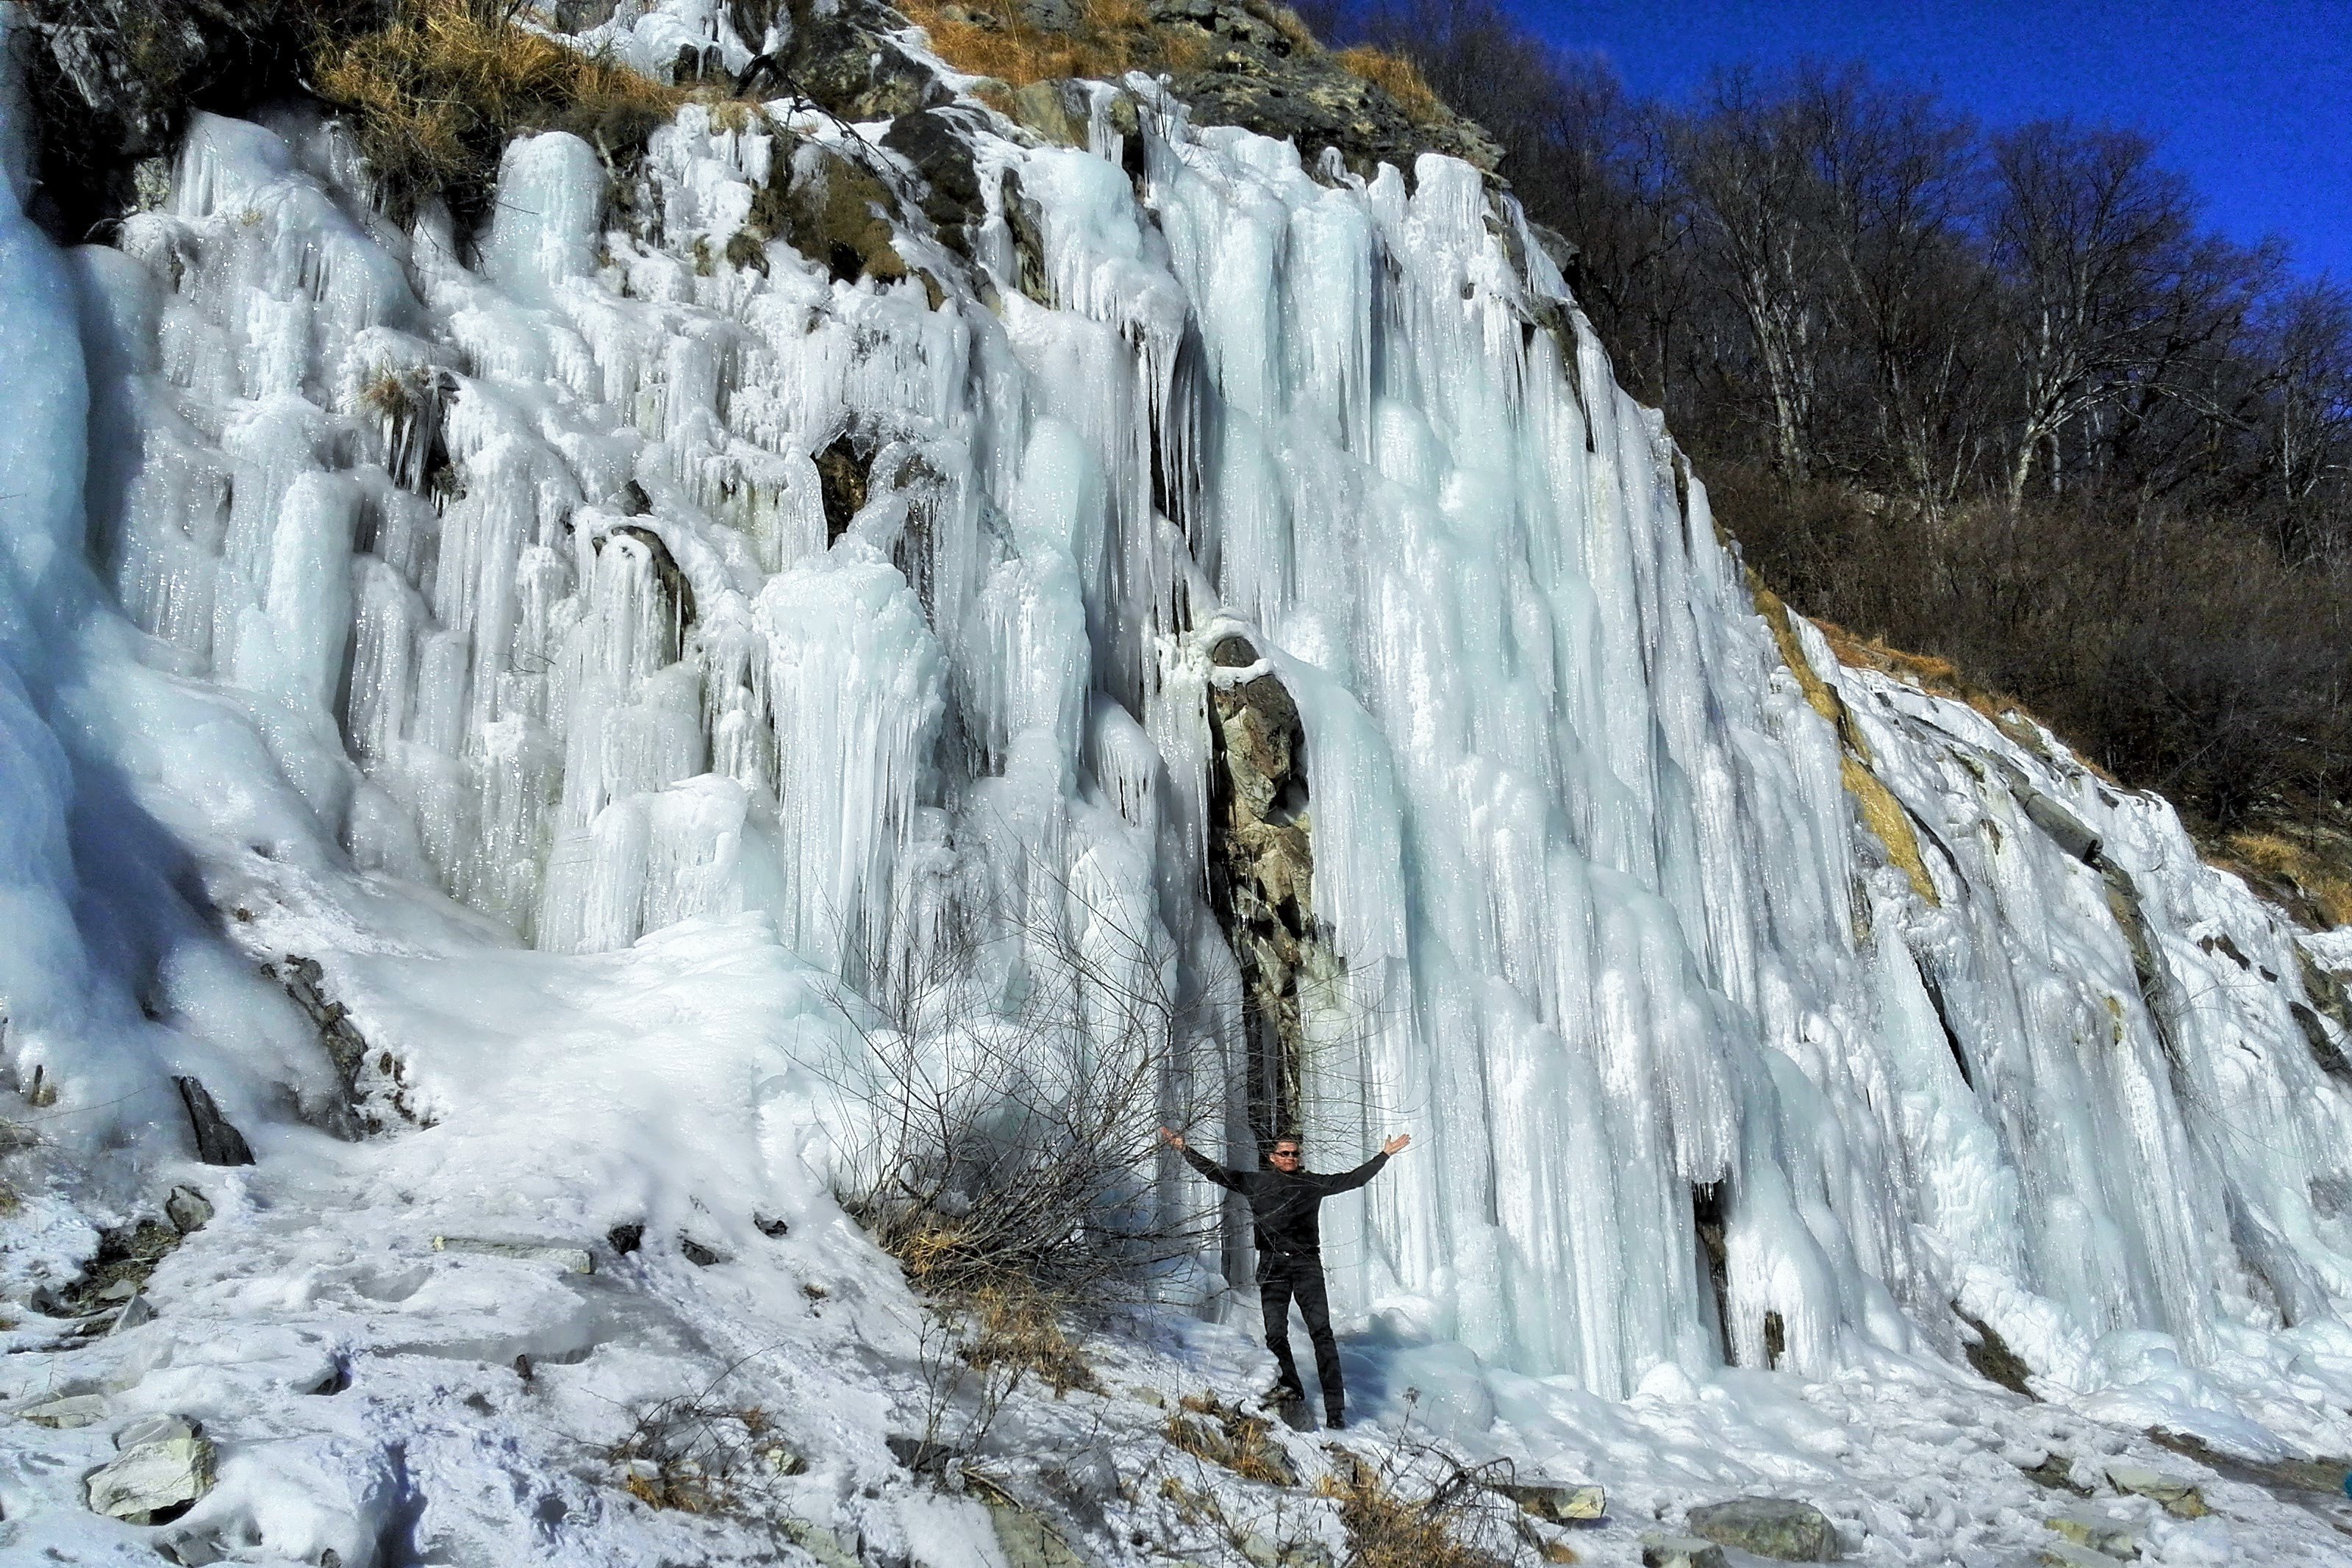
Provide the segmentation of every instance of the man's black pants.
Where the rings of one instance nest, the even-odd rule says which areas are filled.
[[[1258,1276],[1267,1344],[1279,1364],[1281,1386],[1301,1400],[1306,1394],[1291,1352],[1288,1309],[1295,1299],[1307,1325],[1315,1354],[1328,1422],[1336,1425],[1343,1418],[1344,1387],[1336,1340],[1330,1325],[1326,1284],[1318,1256],[1286,1256],[1269,1252],[1261,1254]]]

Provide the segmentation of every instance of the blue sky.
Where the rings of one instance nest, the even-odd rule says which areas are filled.
[[[1879,75],[1937,89],[1950,102],[1990,125],[2057,115],[2137,127],[2159,140],[2163,160],[2192,180],[2212,225],[2247,243],[2273,233],[2287,240],[2298,268],[2352,283],[2352,0],[2052,0],[2043,4],[1928,4],[1915,0],[1794,0],[1743,5],[1726,0],[1503,0],[1507,5],[1560,47],[1608,56],[1635,93],[1680,99],[1704,82],[1710,66],[1739,62],[1786,63],[1804,55],[1866,61]]]

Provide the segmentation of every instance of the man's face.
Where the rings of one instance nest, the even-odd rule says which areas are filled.
[[[1281,1140],[1276,1145],[1268,1157],[1276,1169],[1286,1172],[1297,1172],[1300,1167],[1301,1154],[1299,1145],[1294,1140]]]

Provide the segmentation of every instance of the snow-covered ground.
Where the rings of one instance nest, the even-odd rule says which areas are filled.
[[[1639,1531],[1745,1490],[1816,1502],[1863,1562],[1998,1563],[2038,1549],[2060,1471],[2144,1525],[2143,1556],[2170,1563],[2345,1562],[2352,1505],[2212,1476],[2141,1435],[2159,1425],[2256,1460],[2352,1454],[2352,1100],[2328,947],[2199,861],[2168,807],[2107,784],[2033,729],[1836,663],[1806,625],[1777,640],[1657,416],[1624,397],[1541,246],[1466,166],[1431,157],[1367,183],[1236,129],[1201,131],[1139,81],[1139,176],[1108,111],[1080,151],[986,122],[968,263],[902,203],[903,279],[847,278],[747,229],[760,187],[862,166],[910,196],[919,181],[863,130],[778,102],[761,118],[692,105],[656,137],[621,214],[593,149],[560,134],[514,145],[479,256],[463,260],[434,214],[404,234],[368,209],[347,141],[310,116],[194,121],[168,204],[65,256],[25,223],[22,115],[0,109],[0,994],[19,1208],[0,1219],[0,1284],[14,1301],[0,1408],[102,1394],[94,1425],[0,1424],[0,1556],[323,1563],[999,1562],[987,1500],[1014,1497],[1100,1562],[1231,1561],[1251,1542],[1341,1549],[1323,1440],[1285,1437],[1307,1487],[1255,1487],[1165,1441],[1174,1400],[1248,1401],[1270,1376],[1244,1302],[1206,1272],[1087,1343],[1103,1390],[1018,1391],[961,1466],[909,1471],[940,1375],[923,1311],[828,1196],[846,1125],[823,1072],[856,962],[953,906],[1110,914],[1200,988],[1232,972],[1205,892],[1212,643],[1241,631],[1297,703],[1307,737],[1317,922],[1344,972],[1310,996],[1312,1147],[1330,1166],[1401,1126],[1420,1145],[1325,1222],[1362,1428],[1343,1442],[1382,1465],[1414,1434],[1611,1490],[1609,1520],[1568,1538],[1582,1562],[1637,1562]],[[218,1486],[183,1520],[138,1529],[90,1513],[81,1490],[126,1420],[161,1412],[200,1422],[220,1450]],[[179,1184],[215,1211],[157,1268],[131,1324],[93,1339],[37,1309]],[[626,1488],[650,1434],[685,1426],[751,1456],[735,1514],[656,1509]],[[278,979],[300,957],[369,1048],[348,1085]],[[199,1078],[257,1155],[250,1167],[190,1160],[176,1076]],[[2099,1482],[2109,1456],[2200,1480],[2214,1515],[2183,1521]],[[816,457],[846,438],[871,461],[864,508],[833,538]],[[1965,1370],[1973,1319],[2035,1373],[2032,1404]],[[707,9],[675,3],[612,25],[657,57]],[[1720,1296],[1693,1218],[1702,1187],[1724,1228]],[[592,1270],[473,1246],[587,1249]],[[1172,1166],[1156,1189],[1180,1213],[1203,1202]],[[1237,1051],[1230,1015],[1193,1044]]]

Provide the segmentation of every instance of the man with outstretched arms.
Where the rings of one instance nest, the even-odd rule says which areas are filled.
[[[1318,1208],[1324,1198],[1364,1186],[1410,1141],[1410,1134],[1392,1136],[1372,1158],[1345,1174],[1318,1174],[1303,1170],[1300,1139],[1292,1135],[1276,1139],[1265,1169],[1244,1172],[1225,1168],[1191,1149],[1183,1136],[1163,1126],[1161,1134],[1205,1179],[1244,1197],[1252,1210],[1257,1252],[1257,1271],[1267,1343],[1278,1362],[1283,1398],[1304,1401],[1305,1393],[1289,1345],[1288,1308],[1296,1300],[1315,1349],[1328,1427],[1345,1427],[1343,1376],[1330,1322],[1320,1251]]]

